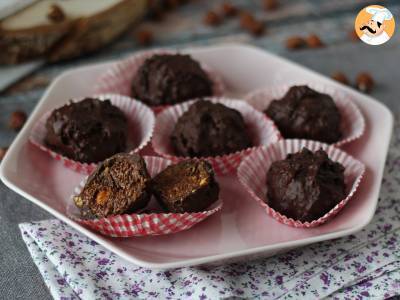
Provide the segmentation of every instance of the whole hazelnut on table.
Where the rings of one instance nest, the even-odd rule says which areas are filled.
[[[357,89],[361,91],[366,93],[370,93],[372,90],[375,84],[374,80],[370,74],[366,72],[362,72],[358,74],[356,80],[356,85]]]
[[[240,27],[244,29],[246,29],[249,22],[255,21],[254,20],[254,18],[252,14],[246,11],[242,11],[241,13],[240,11],[239,21]]]
[[[9,122],[9,127],[14,130],[17,131],[18,131],[22,128],[25,123],[27,119],[27,116],[25,112],[20,110],[16,110],[18,111],[15,111],[11,114]]]
[[[238,11],[238,10],[235,6],[228,2],[224,2],[221,6],[221,10],[224,16],[227,17],[232,17],[237,15]]]
[[[8,149],[8,147],[0,147],[0,161],[2,161]]]
[[[279,3],[278,0],[264,0],[263,2],[263,6],[264,10],[269,11],[275,10],[279,7]]]
[[[292,50],[300,49],[305,47],[307,45],[305,39],[299,36],[290,36],[286,41],[286,45],[287,49]]]
[[[344,73],[340,72],[336,72],[330,77],[335,80],[343,84],[348,85],[349,85],[350,82],[349,81],[347,77]]]
[[[250,23],[248,27],[248,31],[255,36],[259,36],[263,34],[265,30],[265,27],[263,23],[259,21],[255,21],[255,22]]]
[[[324,47],[324,44],[319,37],[315,34],[312,34],[308,36],[306,40],[308,47],[313,48],[319,48]]]
[[[220,24],[221,22],[221,18],[216,12],[212,11],[208,11],[205,15],[203,19],[204,24],[211,26],[216,26]]]
[[[349,38],[353,41],[360,41],[360,39],[356,31],[355,30],[351,30],[348,35],[349,35]]]
[[[263,34],[264,32],[265,27],[263,23],[262,22],[257,20],[252,14],[246,11],[242,11],[240,15],[240,26],[255,36],[259,36]]]

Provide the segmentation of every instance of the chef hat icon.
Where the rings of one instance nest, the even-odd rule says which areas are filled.
[[[382,24],[386,20],[391,20],[393,17],[392,13],[387,9],[385,8],[367,7],[366,10],[368,13],[373,15],[371,19]]]

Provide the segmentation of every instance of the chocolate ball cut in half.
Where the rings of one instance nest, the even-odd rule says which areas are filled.
[[[141,156],[134,154],[121,153],[115,155],[99,164],[94,172],[89,176],[85,185],[80,194],[73,198],[75,204],[81,211],[82,216],[90,218],[98,218],[136,212],[147,205],[151,197],[150,188],[151,179],[148,173],[145,162]]]
[[[275,123],[282,134],[285,138],[294,138],[315,140],[331,144],[339,141],[342,136],[341,127],[341,115],[335,103],[330,95],[317,92],[307,86],[292,86],[281,100],[273,100],[265,112]]]
[[[267,172],[267,198],[266,203],[275,210],[289,218],[303,222],[310,222],[318,219],[323,216],[333,208],[346,197],[346,189],[344,175],[345,168],[339,163],[334,162],[330,159],[325,151],[319,150],[314,153],[304,147],[300,152],[287,155],[286,159],[274,162]]]
[[[46,121],[46,129],[45,144],[54,151],[76,161],[84,163],[93,163],[101,161],[117,153],[125,151],[127,143],[128,122],[123,112],[108,100],[103,101],[91,98],[87,98],[77,102],[72,102],[54,110]]]
[[[213,83],[197,61],[193,60],[189,55],[175,54],[156,54],[146,60],[134,76],[131,85],[131,92],[132,96],[145,103],[151,106],[169,105],[183,102],[190,99],[213,95]]]
[[[188,157],[203,157],[224,155],[240,151],[252,146],[252,143],[248,134],[244,119],[239,111],[228,107],[220,103],[214,103],[204,100],[200,100],[193,103],[189,108],[178,120],[171,134],[171,143],[177,155]]]
[[[198,212],[205,211],[212,204],[218,200],[219,192],[219,186],[215,178],[214,172],[211,165],[207,162],[202,160],[186,160],[174,165],[169,166],[152,179],[152,187],[153,193],[160,204],[166,211],[175,213],[194,212]]]

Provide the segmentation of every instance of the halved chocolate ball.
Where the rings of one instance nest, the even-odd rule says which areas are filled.
[[[99,164],[95,171],[89,177],[83,189],[79,195],[74,197],[74,202],[81,211],[83,216],[92,217],[106,217],[112,215],[117,215],[127,213],[132,213],[145,207],[148,203],[150,199],[150,195],[149,188],[151,179],[148,173],[145,162],[142,157],[136,154],[128,154],[122,153],[115,155]]]
[[[196,160],[187,160],[174,165],[170,166],[153,178],[152,185],[153,192],[162,207],[168,211],[177,213],[190,212],[200,212],[206,210],[210,205],[218,200],[219,190],[219,186],[215,179],[213,170],[209,162]]]

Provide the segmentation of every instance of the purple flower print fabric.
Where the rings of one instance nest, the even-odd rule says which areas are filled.
[[[356,234],[339,239],[315,244],[269,258],[247,262],[211,267],[199,267],[183,268],[164,271],[141,268],[125,261],[88,238],[58,220],[50,220],[20,225],[23,238],[51,293],[57,299],[222,299],[232,297],[259,299],[386,299],[400,294],[400,129],[398,125],[392,142],[385,173],[377,211],[371,223],[364,229]]]

